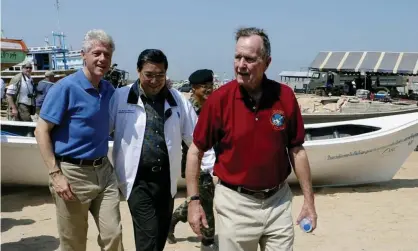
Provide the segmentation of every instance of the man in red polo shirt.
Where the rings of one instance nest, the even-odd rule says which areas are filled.
[[[292,193],[286,182],[292,166],[299,180],[304,197],[304,203],[296,223],[308,216],[312,221],[312,228],[316,228],[317,217],[314,202],[308,158],[303,146],[304,140],[304,126],[300,110],[295,95],[290,88],[267,78],[265,73],[271,61],[269,37],[261,28],[244,28],[237,31],[234,67],[236,79],[217,89],[208,99],[200,114],[194,133],[194,140],[189,149],[186,170],[187,191],[189,198],[188,220],[194,232],[201,237],[200,226],[207,226],[206,217],[198,199],[198,187],[199,167],[203,153],[217,144],[219,154],[213,173],[220,179],[215,191],[214,205],[218,215],[217,225],[220,250],[237,251],[257,250],[259,244],[262,250],[274,251],[281,250],[292,250],[294,235],[291,207]]]

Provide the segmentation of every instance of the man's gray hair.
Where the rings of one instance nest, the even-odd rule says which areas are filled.
[[[115,49],[115,45],[112,37],[105,32],[106,31],[95,29],[94,29],[87,32],[84,38],[82,46],[82,51],[87,52],[91,50],[94,44],[98,42],[103,44],[109,46],[114,53]]]
[[[247,37],[255,35],[262,37],[263,43],[262,53],[265,58],[267,58],[271,56],[271,47],[268,35],[267,34],[264,29],[262,29],[254,27],[243,27],[245,28],[240,28],[236,33],[236,41],[237,41],[242,37]]]

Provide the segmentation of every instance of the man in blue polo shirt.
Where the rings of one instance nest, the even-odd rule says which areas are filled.
[[[64,78],[49,89],[40,112],[40,117],[35,132],[36,138],[43,158],[48,169],[50,180],[50,190],[55,203],[61,251],[85,251],[86,247],[88,223],[88,212],[90,211],[98,227],[99,232],[98,243],[102,250],[110,251],[123,250],[122,235],[119,206],[120,200],[116,177],[112,166],[107,158],[109,130],[109,101],[114,92],[113,86],[108,82],[102,79],[105,73],[109,70],[113,52],[115,48],[113,39],[102,30],[92,30],[87,33],[84,39],[82,53],[85,65],[81,70]]]

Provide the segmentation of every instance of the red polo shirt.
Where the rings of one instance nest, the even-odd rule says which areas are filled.
[[[291,167],[287,153],[287,148],[303,145],[305,135],[303,122],[298,103],[292,89],[287,86],[268,79],[264,77],[262,84],[263,94],[258,108],[244,89],[234,80],[221,87],[212,93],[202,108],[194,133],[194,144],[202,151],[207,151],[216,144],[219,155],[214,167],[214,173],[220,180],[233,185],[239,185],[251,189],[265,189],[274,187],[285,181],[291,171]]]

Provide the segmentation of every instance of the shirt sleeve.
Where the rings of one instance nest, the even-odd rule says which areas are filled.
[[[184,116],[183,114],[181,123],[182,131],[181,129],[182,134],[182,138],[185,144],[189,147],[193,140],[193,132],[197,119],[197,115],[190,101],[183,97],[181,97],[182,99]]]
[[[16,95],[17,93],[17,86],[20,81],[21,83],[22,74],[18,74],[14,76],[10,81],[6,91],[6,94],[11,95]]]
[[[201,166],[201,170],[204,172],[210,173],[213,177],[213,168],[215,164],[216,159],[216,155],[214,149],[212,148],[205,152],[202,158]]]
[[[188,146],[192,143],[194,135],[195,126],[198,121],[200,121],[200,115],[199,119],[190,101],[182,97],[182,100],[184,104],[184,111],[186,116],[183,116],[182,127],[182,138],[184,143]],[[211,149],[209,149],[204,152],[201,163],[201,170],[212,173],[212,171],[216,158],[215,152]]]
[[[17,85],[15,84],[11,84],[7,87],[6,92],[6,94],[11,95],[16,95],[17,89]]]
[[[305,133],[304,124],[301,112],[296,97],[292,91],[291,93],[291,103],[293,107],[292,107],[289,126],[288,131],[289,136],[288,139],[288,147],[289,149],[295,147],[300,146],[304,143]]]
[[[109,103],[109,132],[110,134],[114,131],[116,118],[117,112],[117,108],[118,104],[117,97],[118,93],[116,91],[112,96]]]
[[[219,132],[221,128],[221,116],[220,112],[221,110],[219,98],[213,93],[208,99],[205,103],[199,115],[199,118],[194,131],[193,137],[193,141],[199,150],[205,152],[212,148],[219,140]]]
[[[68,109],[69,101],[69,88],[67,88],[62,84],[57,83],[49,89],[42,106],[40,114],[41,118],[54,124],[59,125]]]

